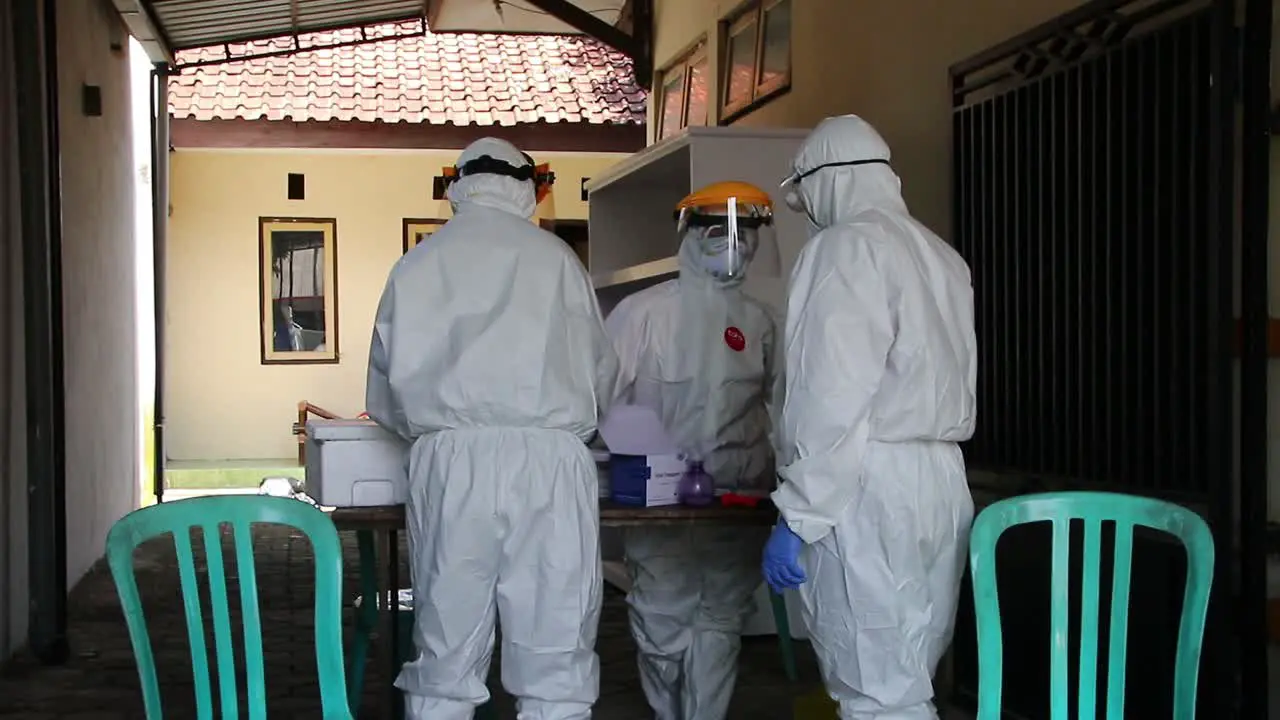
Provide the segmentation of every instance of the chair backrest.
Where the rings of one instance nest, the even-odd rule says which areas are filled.
[[[1066,492],[1028,495],[997,502],[983,510],[974,523],[969,544],[979,649],[979,720],[996,720],[1002,716],[1003,647],[995,562],[997,542],[1003,532],[1013,526],[1044,521],[1052,522],[1051,679],[1051,720],[1068,720],[1068,614],[1070,521],[1083,520],[1084,532],[1077,718],[1084,720],[1094,719],[1097,705],[1097,678],[1101,544],[1101,526],[1104,521],[1115,522],[1114,564],[1108,647],[1106,719],[1123,720],[1129,603],[1134,527],[1141,526],[1169,533],[1179,539],[1187,552],[1187,572],[1175,665],[1173,719],[1188,720],[1194,717],[1200,656],[1214,563],[1214,546],[1210,529],[1198,514],[1182,506],[1150,498],[1097,492]]]
[[[198,719],[212,720],[213,705],[202,609],[191,540],[191,528],[202,528],[214,633],[220,702],[223,719],[238,717],[236,668],[220,527],[228,524],[232,529],[239,580],[248,713],[250,720],[266,718],[266,694],[261,624],[251,530],[252,523],[284,524],[302,532],[313,544],[315,563],[315,650],[324,719],[349,720],[342,652],[341,599],[342,554],[339,536],[330,518],[317,508],[290,498],[248,495],[191,498],[144,508],[125,516],[112,527],[107,537],[107,557],[126,618],[138,667],[148,720],[157,720],[163,716],[153,653],[134,571],[134,552],[141,543],[164,534],[173,534],[192,660]]]

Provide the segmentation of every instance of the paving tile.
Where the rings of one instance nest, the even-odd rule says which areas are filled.
[[[70,603],[71,660],[63,667],[45,667],[20,655],[0,674],[0,720],[47,720],[143,718],[142,701],[129,638],[109,574],[101,563],[73,591]],[[304,539],[282,528],[261,525],[255,530],[256,566],[262,609],[269,717],[317,719],[319,708],[311,611],[314,594],[310,548]],[[138,554],[138,581],[147,615],[166,713],[169,718],[195,718],[193,677],[172,543],[163,539],[143,545]],[[601,697],[593,715],[606,720],[646,720],[651,717],[640,690],[633,645],[627,628],[626,605],[620,592],[607,590],[597,645],[602,667]],[[785,680],[774,637],[744,639],[738,689],[728,717],[737,720],[789,718],[796,689]],[[376,638],[370,649],[361,718],[386,718],[387,678],[381,664],[383,649]],[[514,718],[514,701],[500,688],[500,653],[495,651],[489,683],[501,719]],[[343,538],[346,559],[345,596],[351,600],[358,594],[357,559],[354,535]],[[797,643],[804,691],[818,686],[817,672],[808,645]],[[199,566],[203,566],[203,542],[196,542]],[[239,597],[234,579],[227,587],[230,597]],[[355,614],[346,613],[348,640]],[[224,536],[224,556],[231,551],[230,539]],[[212,651],[211,633],[206,641]]]
[[[407,38],[188,69],[170,80],[170,113],[176,118],[202,120],[373,121],[487,126],[537,122],[645,123],[647,93],[636,84],[631,59],[594,39],[579,35],[426,34]],[[357,28],[308,35],[307,44],[350,42],[359,38]],[[224,58],[222,46],[179,52],[178,63]],[[233,54],[257,53],[288,47],[276,39],[232,47]],[[415,30],[416,23],[379,26],[368,34],[374,37]]]

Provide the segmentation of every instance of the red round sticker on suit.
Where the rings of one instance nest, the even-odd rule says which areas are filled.
[[[736,352],[742,352],[746,346],[746,340],[744,335],[741,330],[736,327],[731,326],[724,331],[724,338],[726,345]]]

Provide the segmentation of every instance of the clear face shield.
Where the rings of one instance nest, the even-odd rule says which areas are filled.
[[[780,261],[774,228],[771,204],[756,199],[732,196],[709,202],[682,204],[676,215],[678,234],[682,237],[692,236],[696,239],[701,265],[712,277],[722,281],[734,281],[744,279],[749,266],[754,275],[768,277],[778,277]]]

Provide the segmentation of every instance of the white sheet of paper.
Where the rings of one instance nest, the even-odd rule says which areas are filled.
[[[614,405],[599,427],[599,433],[612,453],[630,455],[677,455],[680,451],[666,432],[655,411],[651,408],[635,405]]]

